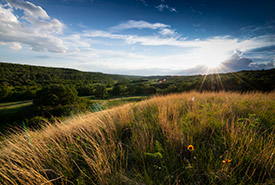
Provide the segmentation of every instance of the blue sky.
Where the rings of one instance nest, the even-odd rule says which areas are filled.
[[[246,70],[267,69],[274,68],[275,62],[275,1],[271,0],[252,1],[242,0],[235,1],[222,0],[131,0],[42,0],[0,0],[0,61],[25,64],[72,68],[87,71],[92,71],[117,74],[144,75],[179,75]]]

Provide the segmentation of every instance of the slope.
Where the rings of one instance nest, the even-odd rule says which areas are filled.
[[[275,141],[274,137],[275,109],[275,94],[250,93],[244,94],[223,92],[215,93],[201,93],[191,92],[187,93],[156,97],[138,103],[125,105],[112,109],[94,113],[88,113],[69,119],[65,122],[46,126],[44,129],[36,131],[26,130],[14,135],[6,136],[1,143],[0,166],[0,183],[5,184],[249,184],[260,183],[273,184],[275,179],[274,156]]]

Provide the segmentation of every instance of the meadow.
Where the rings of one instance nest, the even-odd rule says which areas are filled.
[[[82,113],[68,118],[64,121],[58,121],[44,126],[38,130],[25,129],[5,136],[1,142],[0,165],[0,184],[7,184],[137,184],[167,184],[171,185],[192,184],[275,184],[275,160],[274,156],[275,148],[275,92],[265,93],[252,92],[248,93],[216,92],[189,92],[178,94],[172,94],[164,96],[158,96],[136,103],[130,103],[102,111]]]
[[[67,119],[67,117],[87,111],[95,112],[103,110],[113,108],[111,107],[119,106],[131,102],[137,102],[145,99],[149,96],[141,96],[119,97],[114,97],[106,99],[97,99],[93,96],[86,96],[84,97],[80,97],[80,101],[73,105],[68,107],[66,111],[56,111],[59,113],[56,115],[49,114],[46,118],[46,114],[50,107],[46,107],[44,111],[35,107],[32,100],[14,102],[0,103],[0,133],[7,133],[15,128],[22,127],[22,122],[29,126],[34,126],[32,127],[38,128],[46,122],[51,122],[57,119],[62,120]]]

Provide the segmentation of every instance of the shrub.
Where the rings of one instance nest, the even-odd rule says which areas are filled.
[[[47,87],[46,87],[41,90],[37,92],[36,97],[35,101],[34,99],[34,104],[40,106],[51,106],[64,105],[73,104],[78,101],[77,92],[73,87],[69,87],[61,85],[51,85]]]

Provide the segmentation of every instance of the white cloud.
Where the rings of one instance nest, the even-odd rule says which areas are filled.
[[[4,4],[0,4],[0,41],[6,43],[18,43],[16,47],[12,44],[12,48],[19,48],[19,43],[27,45],[34,51],[44,51],[60,53],[64,53],[67,49],[64,45],[63,41],[59,38],[54,35],[57,34],[61,34],[64,28],[64,24],[59,21],[59,20],[49,17],[45,10],[44,10],[39,6],[37,6],[30,2],[21,0],[4,0],[8,3]],[[21,17],[14,12],[18,9],[22,10],[23,14]]]
[[[10,49],[15,50],[21,50],[22,48],[23,47],[19,44],[21,43],[15,42],[11,42],[9,46]]]
[[[4,8],[4,7],[0,5],[0,16],[1,22],[8,23],[18,23],[18,20],[16,16],[12,13],[12,9],[8,7],[6,8]]]
[[[160,56],[153,55],[149,52],[141,54],[138,60],[131,58],[123,57],[124,54],[119,57],[115,59],[119,64],[122,59],[128,61],[121,67],[127,71],[135,72],[140,71],[153,71],[153,69],[168,69],[166,70],[157,70],[160,72],[155,71],[154,74],[161,74],[165,71],[172,71],[165,74],[176,74],[180,69],[185,72],[185,69],[192,69],[189,73],[201,72],[198,71],[206,68],[193,68],[203,64],[218,64],[224,61],[227,61],[226,67],[232,67],[233,70],[240,70],[243,66],[243,69],[256,69],[255,65],[253,67],[253,61],[245,57],[241,57],[241,53],[238,53],[239,58],[233,60],[232,55],[237,49],[241,50],[245,54],[252,49],[275,45],[274,44],[274,35],[268,35],[255,37],[244,40],[227,36],[214,37],[202,40],[200,39],[196,39],[188,40],[183,38],[178,35],[169,34],[164,35],[160,32],[166,28],[159,30],[159,35],[151,35],[145,36],[122,34],[115,34],[100,30],[92,30],[86,31],[83,35],[83,37],[94,38],[101,38],[115,40],[120,40],[126,44],[130,45],[139,44],[151,50],[155,46],[169,46],[182,51],[175,54],[163,54],[162,49],[157,49]],[[107,61],[114,61],[115,58],[106,58]],[[128,69],[124,68],[128,63]],[[264,65],[256,65],[262,67]],[[129,66],[130,62],[132,66]]]
[[[30,2],[22,0],[3,0],[6,1],[10,7],[12,7],[16,9],[19,9],[24,10],[25,18],[28,19],[35,19],[39,18],[46,19],[50,19],[50,18],[46,12],[39,6],[37,6]]]
[[[176,12],[178,11],[174,8],[169,6],[170,5],[164,4],[160,3],[162,4],[160,4],[157,6],[155,8],[160,11],[164,11],[165,9],[171,12]]]
[[[246,70],[255,70],[266,69],[270,69],[275,67],[275,63],[274,61],[258,62],[252,62],[254,61],[249,58],[245,57],[242,56],[243,53],[241,51],[237,50],[231,57],[222,63],[221,70],[224,70],[221,72],[228,72]]]
[[[275,60],[273,61],[269,61],[261,62],[255,63],[257,62],[250,63],[249,66],[250,68],[255,70],[266,69],[270,69],[275,68]]]
[[[165,28],[159,31],[161,35],[154,35],[144,36],[124,34],[116,34],[105,31],[99,30],[88,30],[83,33],[83,37],[93,37],[123,40],[128,44],[134,44],[138,43],[142,45],[151,46],[171,46],[187,48],[200,48],[206,51],[219,49],[219,51],[227,52],[230,51],[231,53],[237,49],[241,50],[244,52],[248,51],[252,49],[274,45],[275,43],[274,35],[267,35],[255,37],[243,40],[237,38],[233,38],[230,36],[218,36],[202,40],[200,39],[187,40],[179,35],[178,34],[174,35],[175,31],[171,29]],[[168,37],[163,37],[163,35],[168,35]]]
[[[129,20],[125,22],[110,28],[111,31],[119,31],[127,29],[154,29],[152,30],[158,29],[167,28],[171,26],[165,24],[159,23],[151,23],[141,20],[138,21],[134,20]]]
[[[159,31],[160,34],[165,35],[174,35],[176,33],[175,30],[170,29],[166,28],[162,29]]]

